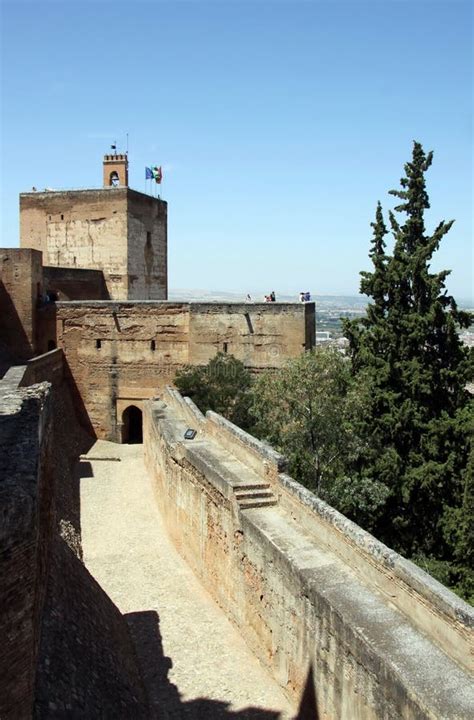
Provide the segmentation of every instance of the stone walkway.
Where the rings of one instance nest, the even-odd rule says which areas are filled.
[[[80,463],[81,485],[81,517],[84,559],[89,570],[127,619],[154,712],[153,717],[166,719],[191,718],[206,720],[232,718],[244,720],[282,720],[295,716],[281,691],[248,648],[236,629],[199,583],[166,535],[143,462],[141,446],[128,446],[98,441]]]

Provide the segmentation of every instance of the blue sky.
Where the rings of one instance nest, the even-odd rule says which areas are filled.
[[[457,219],[434,261],[434,269],[453,268],[448,287],[459,299],[473,297],[472,204],[472,23],[470,3],[457,0],[374,0],[370,2],[266,1],[122,2],[2,0],[2,16],[2,245],[18,245],[18,193],[33,187],[84,187],[101,185],[101,156],[116,138],[123,149],[128,131],[132,187],[144,191],[144,165],[154,163],[164,166],[163,194],[169,205],[169,286],[262,293],[273,289],[286,294],[308,289],[321,294],[357,294],[360,269],[369,268],[370,222],[379,198],[387,209],[395,202],[386,192],[397,185],[414,138],[436,153],[427,179],[431,203],[429,228],[441,219]]]

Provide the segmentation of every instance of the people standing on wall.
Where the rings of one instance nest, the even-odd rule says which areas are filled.
[[[275,303],[276,299],[275,291],[272,291],[270,295],[270,301]]]

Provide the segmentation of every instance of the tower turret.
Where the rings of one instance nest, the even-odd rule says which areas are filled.
[[[104,154],[103,167],[103,183],[104,187],[116,187],[120,186],[124,187],[128,187],[128,154]]]

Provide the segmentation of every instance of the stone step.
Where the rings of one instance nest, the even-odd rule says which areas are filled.
[[[270,488],[270,483],[247,483],[238,483],[233,484],[233,488],[236,493],[243,491],[260,490],[265,490]]]
[[[251,500],[252,499],[246,500],[240,500],[238,503],[240,509],[245,509],[265,507],[274,506],[278,503],[275,497],[271,499],[265,499],[257,500],[259,499]]]
[[[235,492],[235,497],[236,495],[237,500],[246,499],[260,498],[267,499],[273,499],[274,496],[271,490],[266,490],[264,489],[260,491],[260,489],[256,491],[252,490],[245,492]]]

